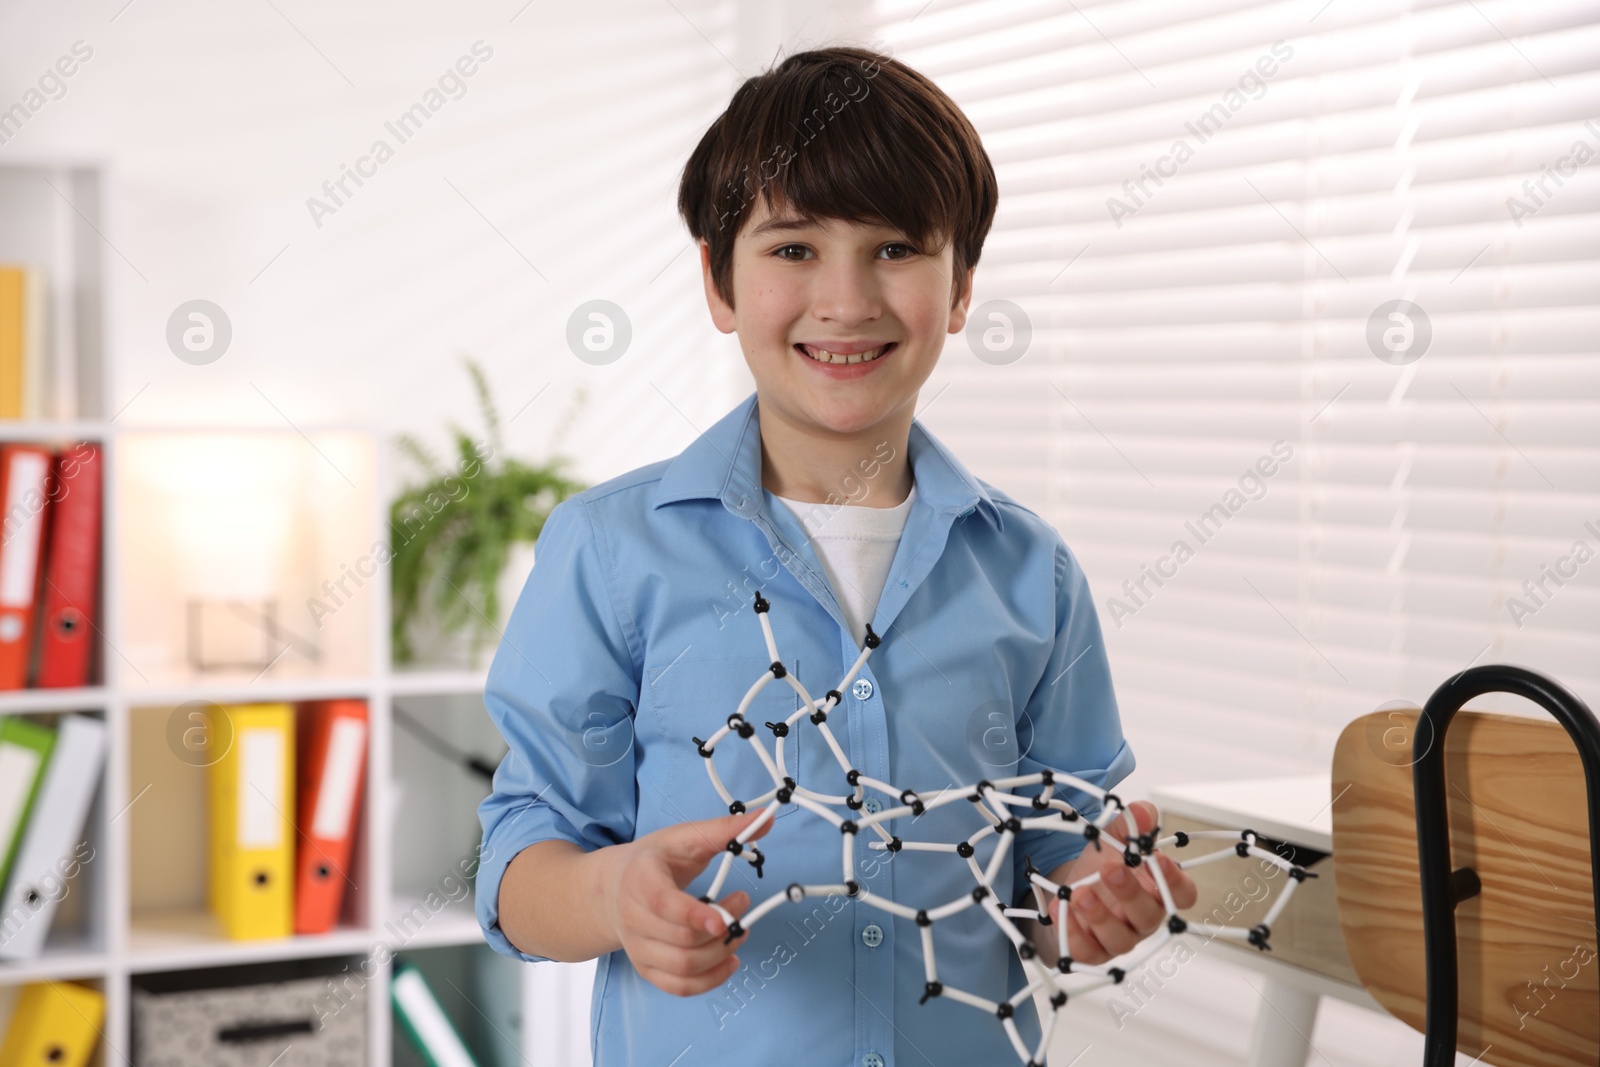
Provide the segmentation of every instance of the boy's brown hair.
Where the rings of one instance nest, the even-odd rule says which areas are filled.
[[[746,80],[694,149],[681,174],[677,207],[695,240],[707,240],[713,284],[731,308],[733,245],[750,205],[759,194],[773,213],[792,212],[809,220],[837,219],[860,224],[878,223],[900,230],[919,251],[936,255],[950,239],[956,280],[977,263],[997,206],[998,192],[992,165],[974,128],[959,107],[929,79],[889,56],[861,47],[839,46],[793,54],[772,70]],[[952,285],[952,306],[960,291]]]

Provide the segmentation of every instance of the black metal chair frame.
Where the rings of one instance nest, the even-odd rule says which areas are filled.
[[[1499,691],[1524,697],[1545,709],[1566,729],[1578,749],[1585,775],[1596,920],[1600,923],[1600,722],[1584,702],[1554,681],[1534,671],[1511,665],[1488,665],[1470,668],[1449,679],[1432,694],[1421,714],[1413,744],[1413,785],[1418,837],[1425,953],[1426,993],[1424,1067],[1451,1067],[1455,1061],[1459,1000],[1455,906],[1480,892],[1476,872],[1469,868],[1452,869],[1443,742],[1452,719],[1465,703],[1480,695]]]

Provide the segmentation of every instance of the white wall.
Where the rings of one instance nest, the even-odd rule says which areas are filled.
[[[752,387],[735,342],[710,326],[692,247],[673,207],[680,166],[740,79],[768,63],[785,20],[781,5],[750,5],[742,17],[729,0],[607,0],[606,4],[472,3],[171,5],[142,0],[59,6],[30,0],[0,7],[0,109],[21,101],[45,70],[81,40],[93,54],[0,150],[0,160],[97,159],[108,167],[110,409],[123,423],[369,424],[442,442],[447,418],[477,431],[477,413],[458,354],[478,356],[495,386],[511,449],[538,457],[557,444],[590,482],[676,452]],[[631,316],[635,337],[625,357],[601,368],[578,361],[564,344],[566,318],[580,302],[611,299]],[[231,317],[235,335],[228,353],[206,367],[180,362],[165,345],[165,322],[177,304],[197,297],[215,301]],[[384,129],[480,39],[494,53],[406,144]],[[396,150],[319,228],[306,202],[383,136]],[[552,428],[582,385],[591,401],[564,441],[552,441]]]

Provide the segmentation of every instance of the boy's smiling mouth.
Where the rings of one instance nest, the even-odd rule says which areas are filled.
[[[812,362],[820,366],[835,367],[856,366],[875,362],[888,354],[897,346],[897,342],[881,342],[864,341],[860,342],[831,342],[818,345],[798,343],[793,347]]]

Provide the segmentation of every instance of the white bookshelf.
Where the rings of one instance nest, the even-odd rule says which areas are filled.
[[[311,664],[292,654],[261,675],[193,673],[171,654],[171,567],[178,552],[162,542],[164,519],[149,492],[150,456],[189,444],[206,451],[228,435],[282,438],[286,449],[331,441],[362,459],[350,498],[316,509],[314,537],[324,557],[310,573],[337,574],[336,562],[388,538],[386,439],[368,428],[328,427],[257,431],[123,425],[106,409],[110,386],[100,327],[106,282],[101,172],[91,165],[0,164],[0,261],[47,265],[52,285],[51,361],[65,368],[61,420],[0,421],[0,441],[97,442],[103,447],[103,555],[97,684],[83,689],[0,692],[0,714],[51,716],[76,711],[104,719],[109,741],[104,777],[85,834],[96,855],[69,886],[41,959],[0,965],[0,1028],[5,1025],[16,988],[36,980],[82,981],[105,991],[108,1009],[96,1066],[131,1064],[131,988],[138,975],[299,959],[369,958],[381,942],[403,957],[474,950],[492,958],[476,922],[470,892],[433,915],[422,902],[432,873],[474,855],[477,803],[488,787],[395,728],[394,709],[399,705],[453,742],[493,761],[499,740],[482,707],[483,671],[456,669],[394,671],[390,667],[388,570],[382,567],[317,634],[329,661]],[[163,722],[173,709],[193,700],[217,703],[297,702],[327,698],[363,698],[372,720],[364,798],[344,917],[331,934],[245,942],[223,939],[204,907],[203,772],[164,752]],[[508,984],[520,1015],[520,1048],[507,1051],[502,1063],[586,1062],[589,965],[526,967],[495,957],[483,966],[511,966],[519,980]],[[417,1062],[396,1048],[387,990],[393,964],[379,962],[367,987],[369,1065]],[[309,614],[286,603],[282,618],[303,634]]]

